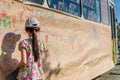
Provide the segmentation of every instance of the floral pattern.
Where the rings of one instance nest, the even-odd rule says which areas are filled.
[[[17,79],[20,80],[44,80],[44,76],[42,68],[42,63],[41,56],[44,50],[44,46],[42,42],[38,41],[39,43],[39,45],[38,45],[40,49],[40,53],[41,51],[38,62],[34,62],[34,57],[32,53],[32,40],[30,39],[24,39],[26,40],[22,40],[19,45],[19,49],[22,48],[24,48],[26,51],[27,57],[28,55],[27,61],[28,59],[27,63],[24,68],[21,68],[18,74],[18,75]]]

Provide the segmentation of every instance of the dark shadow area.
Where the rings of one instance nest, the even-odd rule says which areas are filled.
[[[57,76],[61,70],[60,65],[60,63],[58,63],[57,67],[53,69],[50,69],[50,70],[46,78],[46,80],[51,80],[52,75],[53,75]]]
[[[108,73],[111,75],[120,75],[120,73],[112,72]]]
[[[52,75],[53,75],[57,76],[61,70],[60,66],[61,64],[60,65],[60,61],[54,69],[53,69],[49,66],[52,64],[48,61],[47,60],[50,56],[50,55],[47,49],[45,49],[45,58],[43,60],[43,70],[46,75],[47,73],[46,79],[44,80],[51,80]]]
[[[1,49],[2,51],[1,55],[2,53],[0,61],[2,63],[0,64],[2,67],[2,73],[4,73],[4,74],[9,76],[7,76],[6,80],[14,80],[13,75],[15,78],[17,73],[15,72],[14,74],[14,71],[17,71],[15,70],[16,68],[18,63],[17,59],[12,58],[12,53],[15,51],[16,47],[16,43],[20,40],[21,36],[20,34],[16,34],[11,32],[8,33],[7,32],[2,41],[2,46]],[[12,73],[8,75],[9,72],[10,73],[11,71]]]
[[[102,75],[98,76],[91,80],[98,80],[101,76]]]

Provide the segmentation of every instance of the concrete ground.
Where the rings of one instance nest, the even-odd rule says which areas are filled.
[[[120,80],[120,65],[116,65],[114,68],[107,72],[99,76],[98,78],[92,80]]]

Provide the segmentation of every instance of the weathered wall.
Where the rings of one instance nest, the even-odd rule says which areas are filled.
[[[75,18],[61,14],[59,14],[48,9],[35,7],[33,6],[24,5],[21,3],[15,1],[9,0],[1,0],[0,3],[0,74],[7,76],[5,75],[7,75],[15,69],[20,60],[20,53],[18,50],[18,45],[19,41],[26,38],[26,33],[24,29],[25,20],[29,17],[33,16],[39,19],[41,26],[41,32],[39,37],[44,43],[48,50],[47,57],[45,61],[44,70],[45,68],[45,74],[48,80],[89,80],[108,70],[114,66],[113,63],[112,59],[111,32],[110,27],[104,26],[101,24],[97,25],[96,23],[90,22],[89,21],[85,22],[84,20],[80,19],[79,20]]]

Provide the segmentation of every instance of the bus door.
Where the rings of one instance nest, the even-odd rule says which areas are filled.
[[[115,13],[114,6],[110,1],[109,4],[109,18],[110,22],[109,20],[111,28],[111,32],[113,44],[112,50],[113,48],[112,52],[113,50],[113,60],[116,65],[117,59],[117,53],[116,55],[117,51],[116,53],[117,49],[116,46],[117,42],[116,44],[117,40],[116,42],[117,38],[116,40],[116,33],[115,20]]]

